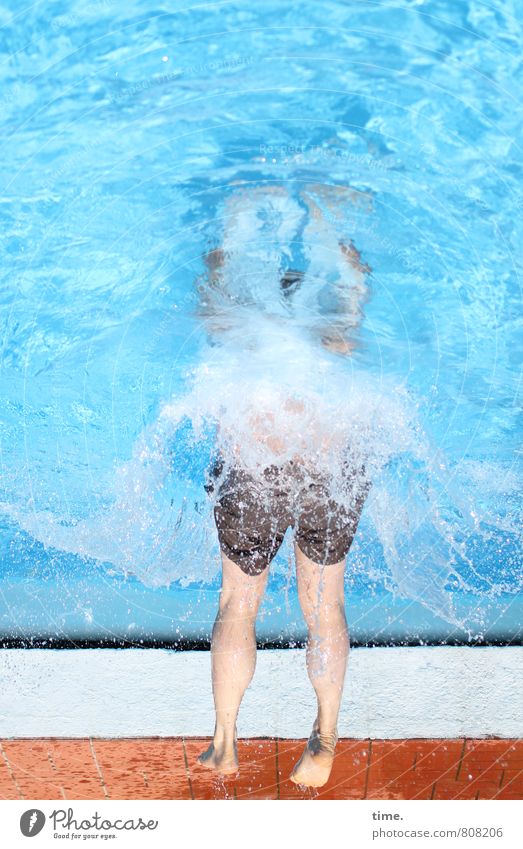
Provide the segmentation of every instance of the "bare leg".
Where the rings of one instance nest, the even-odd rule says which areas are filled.
[[[306,653],[308,674],[317,697],[318,710],[312,733],[302,756],[294,768],[290,779],[296,783],[318,787],[326,783],[331,771],[337,739],[337,723],[344,683],[349,647],[349,637],[344,606],[344,576],[345,560],[333,565],[323,566],[315,564],[295,545],[297,568],[298,595],[308,630],[308,640]]]
[[[211,648],[213,693],[216,715],[216,721],[213,741],[207,750],[199,756],[198,762],[223,774],[234,773],[239,769],[236,747],[236,722],[241,700],[254,674],[256,658],[255,622],[259,606],[266,587],[268,568],[259,576],[251,576],[244,573],[239,566],[222,554],[222,584],[218,613],[213,630]]]

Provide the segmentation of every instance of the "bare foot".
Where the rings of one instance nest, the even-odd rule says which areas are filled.
[[[200,764],[221,774],[227,775],[238,772],[239,766],[237,754],[236,741],[233,749],[217,749],[212,742],[206,751],[199,755],[197,759]]]
[[[314,724],[313,729],[302,756],[295,766],[290,777],[294,783],[312,787],[322,787],[328,780],[331,772],[337,740],[337,730],[329,733],[320,733],[317,719]]]

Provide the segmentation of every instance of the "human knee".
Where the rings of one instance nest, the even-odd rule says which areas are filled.
[[[219,602],[219,612],[222,617],[229,616],[238,616],[255,619],[257,614],[261,598],[259,594],[251,589],[239,587],[233,588],[223,588],[220,593]]]
[[[327,599],[318,598],[313,601],[308,594],[306,597],[300,597],[300,602],[303,615],[309,630],[334,623],[345,622],[345,605],[343,596],[337,596],[333,598]]]

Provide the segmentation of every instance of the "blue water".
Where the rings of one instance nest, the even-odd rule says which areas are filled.
[[[378,453],[376,480],[347,564],[347,598],[353,637],[364,640],[519,639],[521,631],[521,417],[522,125],[523,40],[521,10],[516,2],[284,2],[199,4],[131,2],[118,5],[102,1],[3,6],[0,13],[2,138],[1,175],[1,540],[0,631],[3,636],[153,639],[201,638],[209,634],[219,586],[219,552],[203,481],[214,443],[214,389],[234,402],[259,380],[240,355],[231,378],[198,317],[195,280],[204,272],[203,254],[220,243],[225,205],[238,189],[279,186],[295,198],[307,184],[350,187],[368,202],[343,206],[338,227],[354,242],[373,271],[357,348],[348,362],[334,355],[329,360],[342,396],[373,417],[368,436]],[[268,639],[302,636],[289,539],[274,565],[259,629]],[[200,421],[186,399],[198,389]],[[324,400],[335,407],[339,391],[326,390]],[[201,369],[210,363],[213,379],[201,382]]]

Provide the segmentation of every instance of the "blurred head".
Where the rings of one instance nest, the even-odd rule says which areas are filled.
[[[288,269],[284,273],[280,280],[280,288],[284,296],[287,297],[291,296],[300,286],[304,277],[304,272],[292,269]]]

